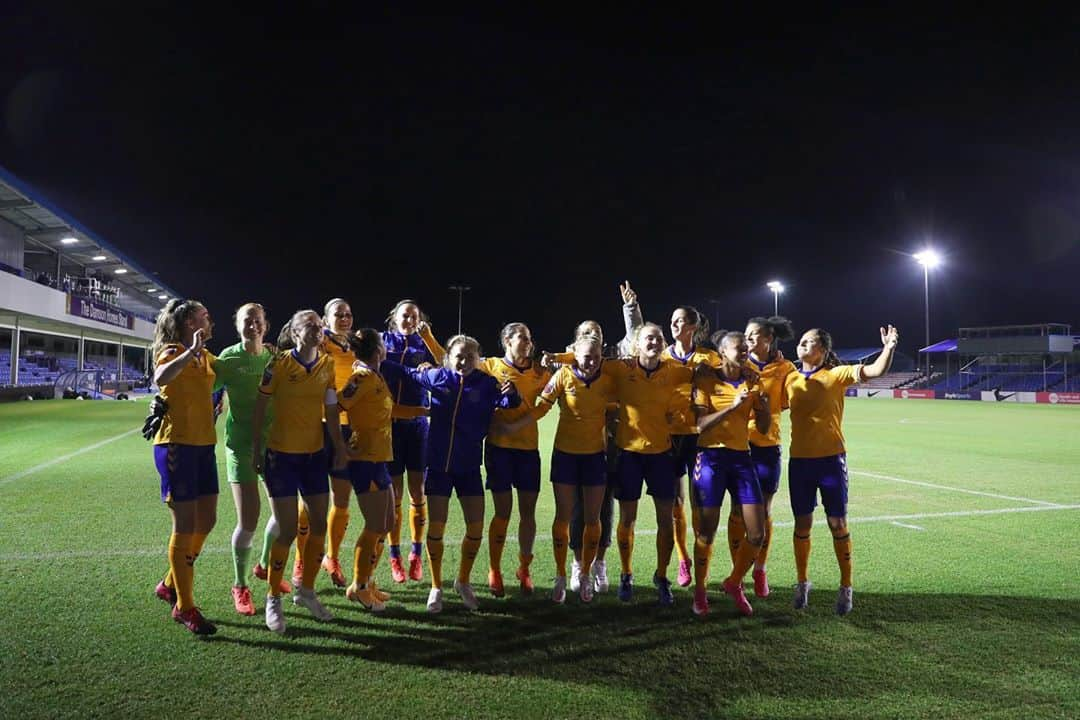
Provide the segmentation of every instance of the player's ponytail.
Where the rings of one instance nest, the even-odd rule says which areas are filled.
[[[194,312],[204,306],[197,300],[173,298],[167,302],[156,318],[154,338],[152,346],[152,352],[155,359],[165,345],[181,342],[184,325]]]
[[[362,328],[353,335],[348,336],[348,342],[353,352],[358,359],[362,361],[367,362],[377,355],[379,347],[382,343],[381,333],[373,328]]]
[[[835,368],[843,363],[833,349],[833,341],[831,335],[826,331],[820,328],[816,328],[808,331],[814,333],[824,352],[824,357],[821,366],[827,369]]]
[[[412,305],[416,306],[420,321],[430,324],[430,320],[427,314],[423,312],[416,300],[409,298],[405,298],[398,301],[389,312],[386,318],[386,326],[389,331],[400,333],[400,330],[397,325],[396,316],[400,308],[406,305]]]
[[[696,347],[706,344],[710,339],[710,324],[707,317],[696,308],[689,305],[675,307],[676,311],[681,310],[685,314],[687,323],[695,327],[691,340],[692,345]]]

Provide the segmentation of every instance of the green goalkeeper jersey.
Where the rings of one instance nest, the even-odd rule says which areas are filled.
[[[225,387],[228,398],[228,410],[225,427],[225,446],[235,452],[250,452],[253,440],[252,427],[254,408],[258,393],[258,387],[264,372],[274,357],[274,351],[265,345],[260,354],[253,354],[244,350],[242,342],[225,348],[218,356],[214,368],[216,375],[215,390]],[[273,416],[272,403],[264,416],[263,439],[264,448]]]

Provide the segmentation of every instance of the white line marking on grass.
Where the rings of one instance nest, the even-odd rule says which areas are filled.
[[[848,472],[853,475],[859,475],[888,481],[968,494],[983,496],[998,499],[1024,502],[1051,507],[1063,507],[1060,503],[1056,503],[1028,498],[993,493],[931,483],[906,479],[870,472],[853,470]]]
[[[924,532],[925,528],[915,525],[902,523],[894,520],[891,524],[901,527],[915,530]]]
[[[12,475],[0,478],[0,486],[19,480],[36,473],[42,470],[66,461],[83,454],[97,449],[115,441],[123,438],[139,431],[139,429],[133,429],[128,431],[82,448],[73,452],[53,459]]]
[[[53,552],[0,554],[0,562],[24,562],[61,561],[67,559],[89,559],[127,557],[158,557],[167,562],[167,542],[163,541],[161,547],[154,549],[136,548],[120,550]],[[1035,506],[979,510],[859,517],[848,517],[848,524],[887,522],[895,524],[900,520],[913,520],[939,518],[949,518],[1033,512],[1073,510],[1080,510],[1080,504],[1073,505]],[[215,545],[205,547],[200,555],[232,553],[228,545]],[[652,536],[656,534],[656,529],[637,530],[635,536]],[[795,526],[792,521],[774,523],[774,527],[786,528]],[[462,538],[445,536],[444,543],[458,543]],[[815,521],[815,525],[822,526],[827,524],[825,517]],[[545,542],[551,539],[546,536],[538,536],[536,542]],[[506,544],[515,544],[518,539],[508,536]],[[717,533],[727,531],[722,526]]]

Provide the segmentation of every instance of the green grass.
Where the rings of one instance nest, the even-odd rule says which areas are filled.
[[[626,606],[609,594],[584,607],[572,595],[562,607],[550,604],[545,592],[554,573],[548,533],[553,503],[544,480],[534,572],[541,586],[533,599],[482,597],[480,613],[465,613],[450,590],[442,616],[425,613],[426,584],[393,587],[384,561],[378,580],[395,594],[386,614],[376,617],[347,602],[322,574],[317,590],[337,618],[321,625],[286,603],[290,632],[281,638],[264,629],[261,617],[241,618],[231,610],[229,539],[236,515],[224,482],[217,525],[198,564],[196,599],[220,630],[212,640],[198,641],[173,622],[151,589],[164,571],[169,515],[157,500],[158,482],[147,443],[136,433],[116,437],[140,426],[146,403],[52,401],[0,405],[0,687],[5,717],[330,717],[431,718],[880,717],[1080,717],[1080,441],[1080,411],[1065,407],[925,401],[850,401],[847,416],[856,591],[853,615],[840,619],[831,612],[838,577],[827,529],[815,528],[811,573],[816,585],[808,612],[790,609],[790,586],[794,579],[786,490],[781,489],[775,512],[778,527],[769,564],[774,596],[756,601],[753,619],[739,619],[713,583],[713,613],[703,621],[691,616],[689,591],[679,589],[674,610],[659,610],[648,582],[654,560],[651,509],[642,506],[635,560],[639,594]],[[460,539],[463,524],[454,509],[447,534]],[[457,567],[457,544],[448,542],[446,568]],[[717,583],[725,568],[721,544],[712,574]],[[478,585],[487,568],[485,550],[473,574]],[[359,529],[355,520],[345,544],[351,546]],[[608,566],[618,570],[617,552],[611,549]],[[554,422],[546,422],[544,456]]]

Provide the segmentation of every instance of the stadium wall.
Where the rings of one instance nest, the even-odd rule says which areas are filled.
[[[861,389],[849,388],[846,392],[847,397],[875,400],[924,400],[931,399],[994,402],[1008,402],[1071,405],[1080,405],[1080,392],[1029,392],[975,391],[941,392],[930,390],[903,389],[887,390]]]
[[[34,317],[123,336],[130,340],[152,341],[154,326],[150,322],[132,315],[132,321],[128,327],[85,317],[81,314],[86,304],[70,303],[67,293],[9,273],[0,272],[0,310],[27,316],[25,327],[30,328]]]

